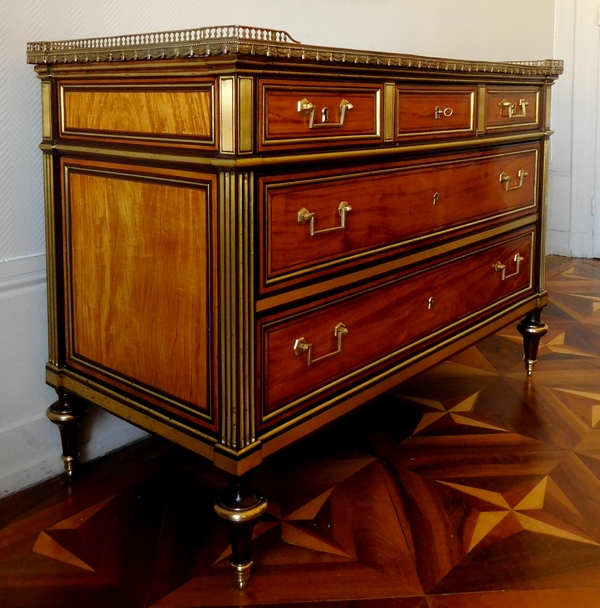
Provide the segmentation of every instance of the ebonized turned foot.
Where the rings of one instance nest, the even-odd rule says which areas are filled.
[[[80,421],[84,418],[88,411],[88,406],[85,402],[61,388],[57,389],[58,397],[58,401],[51,405],[48,409],[46,413],[49,420],[58,426],[60,433],[63,453],[62,456],[64,467],[70,479],[72,479],[79,454],[78,449],[78,426]]]
[[[238,477],[229,476],[229,487],[216,499],[214,507],[216,514],[229,523],[232,550],[231,565],[234,570],[236,580],[236,584],[239,589],[244,589],[247,585],[250,575],[250,570],[252,565],[251,554],[251,548],[252,532],[255,524],[266,510],[267,502],[265,498],[256,494],[251,486],[249,476]]]
[[[548,326],[539,318],[543,309],[539,308],[528,314],[519,324],[517,328],[523,337],[524,341],[524,350],[525,354],[524,358],[527,375],[531,376],[533,371],[533,367],[537,359],[537,354],[539,346],[540,340],[548,331]]]

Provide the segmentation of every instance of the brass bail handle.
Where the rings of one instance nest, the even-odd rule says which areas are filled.
[[[334,327],[334,335],[337,339],[337,350],[315,359],[312,358],[312,343],[307,342],[304,337],[297,339],[294,344],[293,349],[296,356],[300,356],[305,353],[307,354],[307,358],[306,362],[308,366],[338,354],[342,352],[342,337],[348,334],[348,330],[344,324],[341,322]]]
[[[513,262],[515,262],[516,267],[515,271],[511,274],[506,275],[506,265],[501,263],[500,261],[496,262],[492,267],[494,268],[495,272],[501,271],[501,280],[504,281],[504,280],[517,275],[520,273],[520,268],[521,262],[525,259],[517,252],[513,257]]]
[[[518,103],[513,103],[508,100],[503,98],[498,104],[500,107],[500,116],[502,117],[515,118],[526,117],[526,108],[530,103],[524,98],[519,99]]]
[[[516,185],[510,186],[511,177],[503,171],[499,177],[499,181],[504,184],[504,189],[506,192],[518,189],[523,187],[525,177],[528,177],[528,172],[523,169],[519,169],[517,173],[517,181]]]
[[[310,129],[322,127],[341,127],[344,125],[348,112],[353,108],[353,104],[346,99],[342,99],[339,106],[340,108],[340,117],[339,122],[329,122],[329,109],[326,107],[322,108],[321,113],[321,122],[315,122],[316,105],[312,103],[306,98],[305,98],[297,102],[297,111],[304,116],[308,116],[309,120],[308,128]]]
[[[346,229],[346,214],[352,210],[352,208],[347,201],[341,201],[338,207],[338,212],[341,218],[340,225],[329,228],[318,230],[315,229],[315,221],[316,217],[314,212],[310,212],[307,208],[304,207],[298,211],[297,219],[298,223],[303,224],[310,222],[310,236],[313,236]]]

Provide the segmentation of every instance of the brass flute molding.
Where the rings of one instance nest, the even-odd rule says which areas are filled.
[[[284,31],[237,25],[227,25],[175,31],[52,42],[32,42],[27,44],[27,62],[34,64],[143,61],[159,59],[208,57],[216,55],[253,55],[307,61],[359,64],[452,72],[475,72],[543,76],[558,76],[564,71],[563,61],[551,59],[539,61],[509,62],[484,62],[452,60],[400,54],[339,49],[301,44]]]
[[[254,177],[252,173],[221,172],[219,176],[219,207],[218,211],[219,251],[218,287],[219,293],[219,329],[221,373],[221,442],[235,450],[243,449],[255,440],[254,404],[255,388],[254,349],[255,345],[253,316],[254,308],[254,276],[252,259],[254,247]]]

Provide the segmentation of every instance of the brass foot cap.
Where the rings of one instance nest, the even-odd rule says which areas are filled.
[[[537,362],[534,360],[525,360],[525,365],[528,377],[531,377],[533,372],[534,364]]]
[[[231,565],[233,569],[235,574],[236,584],[237,588],[241,590],[246,588],[250,577],[250,571],[253,564],[252,560],[245,564],[236,564],[231,561]]]

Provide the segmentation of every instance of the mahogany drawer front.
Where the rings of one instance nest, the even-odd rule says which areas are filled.
[[[536,87],[504,87],[488,87],[486,94],[486,130],[488,131],[530,128],[540,128],[540,89]]]
[[[382,85],[362,85],[355,83],[322,83],[318,84],[278,81],[261,81],[259,85],[261,104],[259,131],[261,135],[259,143],[259,150],[303,147],[325,145],[335,142],[346,142],[350,145],[361,143],[381,143],[381,107]]]
[[[423,137],[470,136],[475,134],[475,87],[410,87],[398,86],[397,90],[396,123],[396,139],[400,140],[410,137],[418,136]]]
[[[512,214],[536,207],[537,180],[539,156],[537,147],[530,146],[489,152],[452,161],[446,157],[423,164],[380,168],[365,172],[329,174],[317,178],[305,177],[288,181],[266,178],[260,180],[263,199],[266,209],[266,232],[263,244],[264,282],[267,286],[354,258],[388,250],[504,214]]]
[[[145,144],[161,144],[185,143],[206,148],[215,148],[215,92],[214,79],[209,81],[190,84],[151,85],[136,83],[106,85],[101,83],[63,84],[60,88],[60,136],[66,138],[97,139]]]
[[[449,261],[405,277],[392,279],[322,306],[318,306],[262,325],[262,417],[263,423],[300,404],[305,399],[373,366],[392,359],[417,342],[436,335],[517,294],[530,294],[533,288],[534,231],[530,231],[455,257]]]

